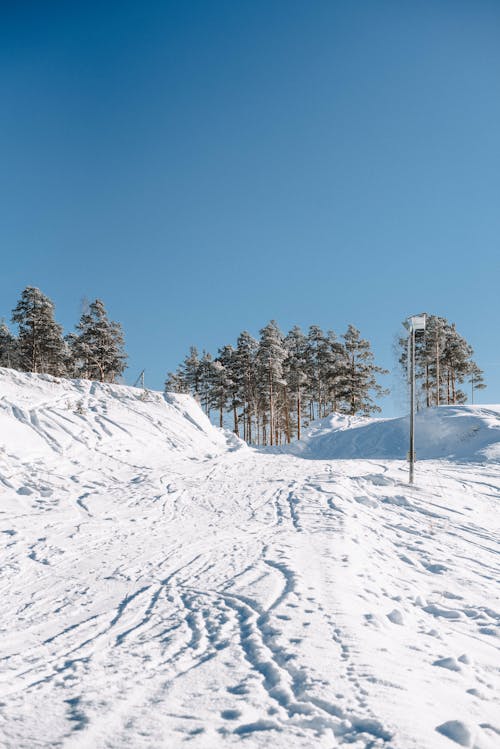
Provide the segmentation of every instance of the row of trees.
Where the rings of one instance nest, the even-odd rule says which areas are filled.
[[[12,321],[17,327],[17,334],[12,333],[5,322],[0,322],[0,365],[28,372],[45,373],[61,377],[83,378],[110,382],[114,382],[124,372],[127,357],[124,350],[124,339],[121,325],[109,319],[103,303],[99,298],[87,305],[74,332],[64,335],[62,326],[54,319],[54,303],[37,288],[28,286],[22,293],[18,303],[12,313]]]
[[[200,356],[194,346],[174,374],[169,372],[165,385],[166,390],[191,394],[197,398],[208,415],[215,410],[218,414],[219,425],[223,425],[226,414],[231,413],[234,431],[250,443],[270,445],[288,442],[296,435],[300,440],[302,426],[313,419],[324,417],[333,412],[368,415],[381,410],[373,399],[386,393],[375,377],[388,372],[375,365],[369,342],[361,337],[359,332],[352,324],[340,338],[331,330],[325,332],[315,324],[305,333],[297,326],[285,335],[274,320],[260,330],[260,337],[258,341],[245,331],[240,334],[234,347],[228,344],[222,347],[215,358],[205,351]]]
[[[166,389],[191,394],[197,398],[209,416],[215,411],[221,427],[230,414],[234,431],[250,443],[274,445],[301,436],[302,427],[311,420],[324,417],[333,412],[369,415],[380,410],[373,400],[387,392],[377,383],[377,375],[387,373],[375,364],[370,345],[351,324],[341,337],[314,325],[305,333],[297,326],[284,335],[274,320],[261,329],[258,341],[245,331],[239,335],[235,346],[223,345],[214,359],[207,351],[200,356],[194,346],[176,372],[167,374]],[[54,303],[37,288],[26,287],[12,313],[12,321],[17,328],[17,333],[11,332],[5,322],[0,322],[0,366],[53,375],[113,382],[122,375],[126,365],[122,327],[117,322],[110,321],[102,301],[97,299],[86,306],[74,332],[64,335],[62,327],[54,319]],[[465,403],[467,398],[463,385],[468,382],[473,392],[485,388],[483,373],[474,360],[472,347],[446,318],[427,314],[426,332],[416,338],[416,374],[419,406]],[[401,337],[398,343],[398,356],[405,378],[407,363],[407,338]]]
[[[426,333],[416,335],[416,351],[415,360],[418,403],[427,407],[445,404],[458,404],[467,402],[467,393],[461,388],[467,381],[470,385],[473,400],[475,390],[485,389],[483,372],[472,358],[474,353],[472,348],[465,338],[457,332],[455,324],[440,316],[426,315]],[[407,338],[402,336],[399,340],[399,362],[405,375],[407,368]]]

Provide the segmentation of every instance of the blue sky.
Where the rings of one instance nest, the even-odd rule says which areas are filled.
[[[58,320],[70,331],[80,315],[82,298],[102,297],[112,317],[124,325],[130,359],[126,379],[131,383],[145,367],[148,386],[162,388],[166,371],[175,368],[191,343],[214,352],[245,328],[254,334],[272,317],[284,328],[315,323],[342,333],[351,322],[371,341],[378,363],[394,370],[393,342],[406,315],[424,310],[450,318],[473,345],[490,387],[478,399],[488,403],[500,401],[499,303],[500,225],[500,5],[497,1],[346,2],[247,0],[220,2],[52,2],[1,3],[0,54],[0,155],[0,236],[2,259],[0,316],[8,317],[25,285],[37,285],[55,301]],[[388,416],[405,410],[400,388],[382,403]]]

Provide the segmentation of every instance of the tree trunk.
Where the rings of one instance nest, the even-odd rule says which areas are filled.
[[[288,394],[286,384],[284,387],[285,411],[285,420],[286,436],[287,442],[289,445],[291,441],[290,422],[290,416],[289,407]]]
[[[297,437],[299,441],[301,438],[301,396],[300,389],[299,389],[297,397]]]
[[[237,411],[236,402],[233,398],[233,408],[234,428],[234,432],[238,437],[239,435],[238,416]]]
[[[273,397],[273,383],[271,369],[271,360],[269,360],[269,405],[270,421],[269,425],[270,441],[270,445],[273,446],[274,417],[273,408],[274,410]]]
[[[436,341],[436,405],[439,406],[440,404],[440,369],[439,346],[439,339],[437,336]]]

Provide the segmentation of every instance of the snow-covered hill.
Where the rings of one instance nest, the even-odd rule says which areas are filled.
[[[0,368],[0,437],[5,441],[6,454],[11,455],[14,460],[20,457],[74,460],[90,464],[100,455],[119,461],[120,456],[132,452],[147,465],[156,465],[159,460],[181,456],[196,459],[210,458],[226,450],[227,436],[213,426],[190,396],[156,393],[123,386],[104,384],[82,380],[60,380],[47,375],[33,375]]]
[[[472,461],[479,462],[500,461],[500,405],[486,406],[444,406],[426,409],[417,413],[415,422],[416,448],[418,459],[433,459],[446,458],[457,461]],[[308,429],[302,441],[293,445],[291,453],[314,459],[382,459],[401,460],[406,458],[408,447],[409,418],[379,419],[334,415],[317,422]]]
[[[40,747],[166,747],[329,748],[342,745],[402,749],[443,749],[462,746],[490,749],[500,746],[500,721],[498,717],[500,606],[498,595],[500,464],[498,460],[498,407],[440,409],[423,415],[416,427],[421,437],[416,487],[408,487],[404,422],[331,420],[315,426],[303,442],[287,452],[253,450],[213,427],[190,398],[149,393],[145,399],[135,388],[64,381],[0,369],[0,591],[0,745],[13,749]]]

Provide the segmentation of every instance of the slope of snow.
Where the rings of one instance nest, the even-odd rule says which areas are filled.
[[[417,486],[407,487],[405,461],[366,456],[369,444],[385,445],[380,435],[362,444],[371,424],[345,424],[332,435],[324,424],[300,447],[309,457],[248,449],[211,426],[192,399],[150,394],[145,401],[134,388],[63,381],[0,370],[0,591],[0,745],[13,749],[40,747],[169,747],[320,748],[450,749],[461,746],[489,749],[500,746],[498,561],[500,468],[495,456],[496,408],[449,411],[451,455],[457,455],[456,424],[479,426],[480,440],[464,439],[460,460],[430,459],[417,463]],[[351,445],[357,460],[309,459],[339,437]],[[391,424],[376,422],[372,428],[389,429]]]
[[[418,459],[434,459],[445,458],[461,461],[500,461],[500,405],[486,406],[442,406],[417,413],[415,422],[416,452]],[[292,447],[292,452],[303,457],[318,459],[406,459],[408,448],[409,418],[379,419],[334,415],[317,422],[307,430],[303,440]]]
[[[178,455],[199,459],[209,458],[226,450],[227,438],[220,430],[215,429],[190,396],[171,394],[166,395],[123,386],[79,380],[60,380],[47,375],[26,374],[0,368],[0,436],[5,442],[4,449],[14,457],[29,454],[30,458],[61,459],[77,459],[90,462],[97,456],[110,456],[115,460],[127,453],[145,450],[146,464],[156,465],[159,460]]]

